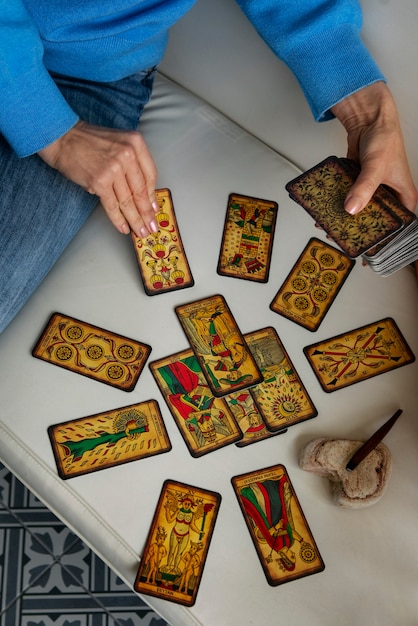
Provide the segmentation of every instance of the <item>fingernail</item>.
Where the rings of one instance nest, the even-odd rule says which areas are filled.
[[[157,201],[153,201],[152,203],[152,207],[155,212],[158,212],[159,210],[159,205]]]
[[[142,226],[140,229],[140,234],[141,238],[144,238],[148,236],[148,230],[144,227],[146,226]]]
[[[158,232],[159,228],[157,223],[156,220],[152,220],[150,223],[150,227],[151,231],[155,233]]]
[[[363,207],[360,202],[361,201],[354,199],[356,198],[347,197],[345,203],[344,208],[349,214],[354,215],[361,211]]]
[[[128,224],[124,223],[121,227],[121,232],[124,234],[129,234],[130,230]]]

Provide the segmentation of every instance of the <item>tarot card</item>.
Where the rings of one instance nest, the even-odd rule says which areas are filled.
[[[132,232],[132,238],[137,261],[146,294],[149,296],[194,286],[194,281],[185,252],[177,222],[171,193],[169,189],[158,189],[156,193],[160,209],[155,216],[160,230],[143,238],[139,238]]]
[[[252,540],[269,585],[275,586],[323,571],[325,566],[285,467],[281,464],[233,477],[232,484]]]
[[[33,356],[63,368],[107,384],[125,391],[132,391],[136,384],[151,351],[150,346],[68,316],[58,313],[54,313],[49,320],[41,336],[32,352]]]
[[[317,410],[300,378],[274,328],[268,327],[245,335],[249,348],[253,354],[263,374],[264,379],[262,383],[252,387],[250,391],[261,414],[269,430],[275,432],[280,431],[300,422],[313,418],[317,416]]]
[[[262,381],[262,375],[251,352],[249,351],[244,338],[223,296],[219,295],[215,295],[187,304],[176,307],[175,311],[199,363],[213,394],[218,398],[256,384]]]
[[[315,238],[311,238],[282,285],[270,305],[270,309],[304,327],[310,331],[316,331],[324,318],[334,300],[354,266],[355,262],[337,249]]]
[[[49,427],[48,431],[59,475],[63,480],[166,452],[171,451],[171,444],[165,428],[158,404],[154,399],[144,402],[57,424]]]
[[[191,607],[195,602],[222,497],[217,493],[170,480],[166,480],[163,485],[141,560],[134,585],[135,591]]]
[[[233,415],[224,399],[214,397],[202,372],[199,362],[191,349],[187,349],[174,355],[152,362],[149,366],[170,411],[192,456],[199,457],[226,445],[236,442],[242,438],[242,433]]]
[[[304,352],[324,392],[331,392],[361,381],[414,362],[415,357],[396,324],[392,318],[386,318],[329,339],[305,347]]]
[[[287,429],[279,432],[273,432],[269,430],[251,394],[250,390],[243,390],[224,397],[241,430],[243,435],[242,440],[235,444],[238,447],[244,447],[250,444],[287,432]]]
[[[364,253],[403,227],[403,221],[374,196],[368,205],[359,213],[355,215],[348,214],[344,208],[344,200],[355,179],[354,175],[342,160],[335,157],[329,157],[306,172],[289,182],[286,187],[291,198],[305,209],[315,221],[337,244],[349,257],[354,258]]]
[[[229,194],[227,209],[221,246],[217,269],[218,274],[233,277],[264,283],[268,281],[278,205],[276,202],[235,194]]]
[[[366,258],[374,257],[382,250],[391,246],[399,240],[404,238],[408,234],[409,230],[416,226],[418,219],[416,214],[409,210],[400,203],[395,196],[382,186],[380,186],[377,193],[381,201],[389,207],[391,211],[401,219],[404,224],[404,228],[398,233],[396,233],[380,244],[369,250],[365,253]]]

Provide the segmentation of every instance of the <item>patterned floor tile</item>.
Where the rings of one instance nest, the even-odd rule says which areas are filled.
[[[167,626],[166,622],[124,584],[99,558],[4,467],[0,463],[0,626]]]

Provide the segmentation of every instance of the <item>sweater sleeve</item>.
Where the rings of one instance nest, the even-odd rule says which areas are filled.
[[[19,157],[31,155],[53,142],[74,126],[78,118],[65,100],[43,64],[43,46],[36,27],[33,23],[21,0],[0,0],[0,131]]]
[[[362,13],[357,0],[236,0],[261,36],[273,51],[289,68],[297,78],[314,117],[318,122],[333,118],[330,108],[346,97],[364,87],[378,81],[386,80],[361,39]]]

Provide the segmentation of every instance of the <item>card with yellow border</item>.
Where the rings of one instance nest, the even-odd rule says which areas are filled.
[[[195,603],[222,497],[218,493],[167,479],[163,485],[151,526],[145,545],[134,585],[135,591],[190,607]]]
[[[287,318],[311,331],[316,331],[321,323],[356,262],[334,247],[315,238],[311,238],[282,285],[270,305],[271,310]]]
[[[171,191],[166,188],[155,190],[160,210],[154,215],[158,225],[158,231],[143,238],[138,237],[132,232],[132,239],[139,269],[146,294],[150,296],[194,286],[194,281],[183,244],[176,217]]]
[[[221,397],[233,392],[249,387],[262,381],[262,375],[229,308],[227,303],[222,295],[213,295],[188,304],[177,306],[175,310],[178,318],[201,367],[209,386],[216,397]]]
[[[166,452],[171,451],[171,444],[160,411],[158,404],[154,399],[144,402],[53,425],[47,428],[59,474],[63,480]]]
[[[323,571],[325,566],[286,469],[280,464],[233,477],[232,484],[253,543],[268,583],[275,586]]]
[[[136,384],[151,351],[151,346],[60,313],[54,313],[48,321],[32,353],[34,357],[125,391],[132,391]]]

